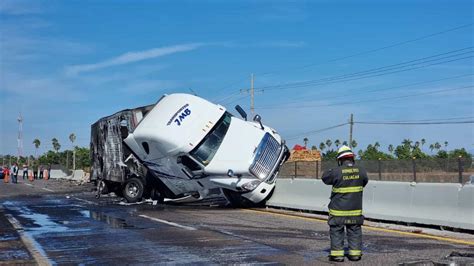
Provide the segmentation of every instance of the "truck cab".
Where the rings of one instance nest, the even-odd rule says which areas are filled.
[[[244,201],[259,203],[268,198],[275,185],[275,179],[281,166],[289,156],[288,150],[280,136],[275,130],[262,124],[258,115],[253,121],[242,120],[234,116],[223,107],[196,96],[188,94],[170,94],[162,97],[127,136],[123,141],[126,145],[147,169],[176,195],[187,195],[187,199],[196,200],[204,198],[212,188],[220,188],[231,202],[236,203]]]

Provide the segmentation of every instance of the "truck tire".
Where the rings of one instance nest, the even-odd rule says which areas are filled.
[[[123,188],[123,196],[129,203],[133,203],[137,202],[141,200],[144,192],[144,186],[143,181],[139,178],[137,178],[133,177],[135,178],[130,178],[126,183]]]

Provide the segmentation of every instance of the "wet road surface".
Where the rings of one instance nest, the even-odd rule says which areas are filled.
[[[196,264],[200,265],[217,264],[286,264],[297,265],[306,264],[323,265],[328,264],[329,242],[328,227],[325,222],[313,218],[297,217],[291,215],[265,212],[265,209],[257,210],[232,209],[220,206],[202,206],[202,204],[184,206],[152,204],[130,205],[121,205],[116,197],[104,197],[96,200],[91,192],[74,192],[72,193],[31,193],[27,196],[1,198],[0,205],[4,207],[0,212],[1,219],[7,219],[16,226],[16,230],[7,228],[5,220],[0,236],[2,244],[8,242],[6,246],[0,245],[0,262],[34,263],[34,259],[41,264],[103,264],[107,265],[128,264]],[[462,257],[474,254],[473,237],[468,236],[465,244],[436,239],[430,239],[416,235],[377,230],[365,227],[364,233],[363,261],[354,264],[389,265],[419,263],[438,263],[447,264],[454,261],[461,263],[474,263],[474,258]],[[21,238],[27,243],[21,246]],[[457,255],[448,258],[450,254]]]

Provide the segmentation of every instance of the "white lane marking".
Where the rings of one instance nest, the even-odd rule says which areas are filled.
[[[98,203],[83,199],[77,197],[73,197],[73,199],[75,199],[79,201],[94,205],[99,205]]]
[[[142,217],[154,221],[166,224],[180,228],[193,231],[193,230],[197,230],[196,228],[188,226],[181,225],[173,222],[171,222],[164,220],[152,217],[145,215],[139,215],[139,217]]]
[[[44,250],[41,246],[34,238],[27,234],[26,234],[21,225],[19,221],[11,215],[9,214],[5,214],[5,216],[10,223],[11,223],[14,228],[19,234],[22,241],[25,245],[25,246],[38,264],[39,265],[41,266],[46,265],[53,265],[53,263],[47,256]]]
[[[46,188],[40,188],[42,189],[49,192],[54,192],[56,191]],[[34,187],[34,185],[29,183],[22,183],[25,185],[32,187]]]

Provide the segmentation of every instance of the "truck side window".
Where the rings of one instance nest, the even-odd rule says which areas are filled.
[[[198,163],[197,163],[193,160],[187,156],[182,156],[181,158],[181,162],[184,166],[188,167],[191,171],[195,171],[202,170]]]

